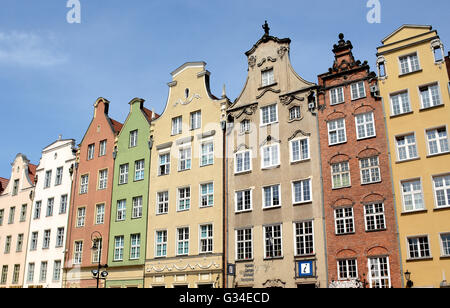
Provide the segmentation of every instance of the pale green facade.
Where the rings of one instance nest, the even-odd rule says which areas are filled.
[[[107,287],[142,287],[143,280],[146,246],[148,200],[150,160],[149,138],[150,134],[150,123],[153,114],[150,110],[143,108],[143,99],[133,99],[130,103],[130,112],[116,141],[115,162],[111,211],[111,219],[108,258],[108,268]]]

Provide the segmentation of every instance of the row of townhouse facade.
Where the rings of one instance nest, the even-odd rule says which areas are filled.
[[[271,36],[266,22],[263,35],[245,54],[248,60],[247,77],[243,90],[232,103],[224,91],[219,98],[210,92],[210,74],[204,62],[187,62],[172,72],[165,109],[160,115],[144,107],[144,99],[131,99],[129,113],[123,124],[108,117],[110,102],[103,98],[96,99],[92,121],[77,147],[74,140],[59,139],[43,149],[39,166],[33,165],[20,153],[13,162],[10,180],[0,178],[0,287],[198,288],[273,287],[301,288],[352,287],[390,288],[413,287],[448,287],[445,276],[450,273],[450,151],[448,147],[450,55],[446,56],[437,32],[429,26],[404,25],[383,40],[377,54],[377,74],[371,71],[367,61],[355,60],[353,46],[341,33],[333,49],[334,61],[328,72],[318,75],[318,83],[307,81],[294,71],[290,61],[290,39]]]

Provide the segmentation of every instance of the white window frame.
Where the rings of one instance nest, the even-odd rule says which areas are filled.
[[[236,153],[235,153],[234,157],[235,159],[235,164],[234,162],[235,169],[234,167],[235,174],[243,173],[247,172],[252,171],[252,151],[250,150],[243,150],[245,151],[240,151]],[[248,152],[248,163],[249,169],[245,169],[246,164],[245,163],[247,154]],[[238,170],[238,162],[241,161],[242,161],[242,170]]]
[[[349,161],[342,161],[342,162],[331,164],[330,168],[331,172],[332,189],[338,189],[347,187],[351,187],[351,179],[350,166]],[[344,185],[343,182],[343,177],[344,175],[348,175],[348,185]],[[341,183],[340,187],[336,185],[335,177],[338,177]],[[338,166],[339,170],[335,172],[333,166]],[[347,170],[343,170],[343,165],[346,166]]]
[[[386,230],[387,226],[386,225],[385,211],[385,207],[383,202],[374,202],[372,203],[364,204],[364,210],[365,228],[366,232]],[[371,221],[370,224],[374,228],[369,228],[369,220]],[[381,211],[379,210],[381,206]]]
[[[407,260],[412,260],[425,259],[432,258],[431,249],[431,247],[428,235],[420,235],[418,236],[409,236],[406,238],[407,256]],[[417,253],[418,251],[419,256],[411,256],[412,251],[411,251],[410,247],[411,241],[415,241],[415,243],[411,243],[418,248]],[[423,249],[425,244],[426,244],[428,248],[427,250]],[[426,239],[426,241],[424,242],[420,242],[421,239]],[[428,251],[428,255],[426,255],[426,251]]]
[[[206,141],[202,141],[200,145],[200,152],[201,156],[200,159],[200,165],[201,167],[211,165],[215,164],[214,163],[214,141],[212,140],[208,140]],[[205,152],[204,150],[204,146],[206,150]],[[210,145],[211,146],[213,147],[211,149]]]
[[[311,158],[310,153],[310,141],[309,137],[302,137],[300,138],[296,138],[290,141],[289,143],[290,157],[290,161],[291,163],[309,160]],[[294,156],[294,144],[295,144],[298,143],[298,157],[297,160]],[[304,142],[306,142],[306,152],[305,150],[305,146]]]
[[[437,155],[446,153],[450,153],[449,138],[449,136],[448,131],[446,126],[442,126],[437,128],[427,129],[425,133],[425,134],[428,152],[429,157],[430,156]],[[437,152],[433,153],[431,153],[432,146],[431,148],[430,144],[432,142],[436,144],[436,146]],[[441,138],[439,130],[440,131],[445,131],[445,136]],[[429,133],[430,133],[433,132],[435,136],[435,137],[431,139]]]
[[[61,185],[62,184],[63,174],[63,167],[58,167],[56,170],[55,182],[55,186]]]
[[[124,251],[124,236],[122,235],[118,236],[115,236],[114,239],[114,247],[113,260],[116,261],[123,261]]]
[[[201,110],[190,113],[190,129],[193,130],[200,129],[202,124]]]
[[[328,133],[328,142],[330,146],[333,145],[341,144],[347,142],[345,118],[341,118],[329,121],[328,121],[327,125]],[[332,142],[331,133],[335,133],[336,135],[336,142]],[[343,131],[344,133],[344,138],[343,140],[339,138],[339,131]],[[331,128],[332,123],[335,123],[335,128]],[[339,126],[342,122],[343,126],[339,127]]]
[[[271,85],[275,83],[274,74],[274,70],[275,69],[272,68],[268,69],[261,71],[261,85],[262,87]]]
[[[260,121],[261,125],[259,126],[266,126],[271,124],[278,123],[278,106],[276,103],[267,106],[261,107],[260,112]],[[267,122],[264,121],[264,114],[267,109]],[[274,119],[272,119],[273,115],[274,114],[275,114]],[[271,108],[275,107],[274,108],[274,109]]]
[[[294,256],[297,257],[315,255],[315,248],[314,225],[314,220],[304,220],[306,221],[295,222],[293,223],[294,241]],[[302,233],[297,232],[301,231]]]
[[[359,160],[360,169],[361,183],[362,185],[366,185],[376,183],[378,183],[382,181],[380,166],[379,156],[371,156],[373,157],[361,158]],[[367,181],[367,177],[363,177],[365,172],[368,172],[369,176],[368,180]],[[367,165],[363,167],[363,163],[367,161],[368,163]]]
[[[86,175],[81,175],[80,180],[80,194],[87,194],[88,192],[89,178],[89,174],[84,174]]]
[[[439,240],[441,248],[441,256],[444,257],[449,257],[450,255],[450,232],[439,233]],[[444,238],[444,236],[449,238],[446,240],[446,244],[444,244],[443,236]],[[447,253],[445,252],[446,248],[448,249]],[[448,247],[443,247],[446,246]]]
[[[128,182],[129,168],[129,164],[127,163],[119,166],[119,185],[127,184]]]
[[[177,135],[182,133],[182,116],[180,116],[172,118],[172,124],[171,135]]]
[[[45,230],[44,231],[43,236],[43,240],[42,249],[46,249],[50,248],[51,234],[51,230],[49,229]]]
[[[416,139],[415,133],[410,133],[412,134],[407,134],[395,137],[395,141],[397,152],[397,160],[400,161],[405,161],[413,159],[419,158]],[[402,150],[405,154],[406,158],[403,159],[400,157]],[[403,139],[404,144],[400,145],[399,146],[399,142],[403,140],[400,139]]]
[[[266,145],[261,148],[261,169],[264,169],[276,167],[280,165],[280,145],[277,143],[272,144]],[[266,149],[269,149],[268,154],[269,163],[266,166]],[[276,155],[276,160],[274,159],[274,155]],[[273,148],[276,148],[275,153],[273,149]]]
[[[357,279],[358,277],[358,263],[356,258],[350,258],[348,259],[343,259],[337,260],[337,269],[338,279],[339,281],[343,281]],[[340,270],[345,267],[345,275],[343,275],[344,273]],[[354,267],[354,271],[349,269],[353,267]],[[342,263],[342,267],[341,265],[340,263]]]
[[[282,202],[281,198],[282,194],[281,189],[281,184],[273,184],[275,185],[270,185],[262,187],[262,208],[265,209],[277,208],[282,206]],[[278,203],[280,204],[274,204],[274,187],[278,187]],[[270,204],[266,206],[267,202],[266,198],[265,189],[270,189]]]
[[[264,259],[269,259],[282,258],[283,256],[283,229],[282,224],[273,224],[271,225],[267,225],[263,226],[263,231]],[[274,252],[279,250],[275,250],[275,240],[279,240],[279,247],[280,245],[279,253],[268,256],[268,241],[270,241],[271,240],[267,238],[267,229],[271,227],[270,235],[273,240],[270,244],[271,247],[272,245],[272,251]],[[275,232],[274,228],[279,226],[280,232],[279,230],[280,236],[274,237]]]
[[[143,196],[137,196],[132,198],[132,219],[142,218],[143,212]]]
[[[122,200],[117,200],[116,221],[125,221],[126,219],[126,199],[120,199]]]
[[[170,152],[165,152],[167,153],[159,153],[158,158],[159,163],[158,170],[158,176],[166,175],[170,174],[170,162],[171,158],[170,156]],[[163,157],[167,158],[168,159],[163,162],[162,159]],[[164,174],[162,171],[162,167],[164,167]]]
[[[104,170],[99,170],[98,175],[98,190],[103,190],[107,188],[108,176],[108,169],[102,169]]]
[[[345,207],[341,207],[337,208],[334,210],[335,230],[335,234],[337,235],[354,234],[355,232],[355,220],[354,211],[353,207],[349,206]],[[338,227],[338,223],[339,221],[342,225],[343,223],[344,231],[340,232]],[[338,217],[338,211],[341,212],[342,210],[342,217]],[[345,210],[351,210],[350,214]],[[351,225],[348,223],[351,222]]]
[[[106,151],[107,141],[106,139],[101,141],[100,140],[99,149],[99,157],[104,156],[106,155]]]
[[[96,204],[96,220],[95,225],[104,224],[105,212],[105,204],[103,203],[99,204]]]
[[[59,214],[65,214],[67,212],[68,200],[68,195],[66,194],[62,195],[61,195],[60,199],[60,203]]]
[[[179,148],[178,153],[178,160],[179,158],[178,167],[178,172],[183,171],[190,170],[192,167],[192,146],[189,144]]]
[[[137,146],[138,138],[138,130],[132,130],[134,131],[130,131],[129,136],[129,148],[133,148]]]
[[[402,180],[400,183],[400,187],[402,198],[402,205],[403,211],[407,213],[410,212],[421,211],[426,209],[425,204],[421,179],[410,179],[408,180]],[[411,196],[412,205],[413,209],[406,209],[405,200],[405,196]],[[419,194],[420,194],[421,204],[422,202],[422,207],[420,208],[417,207],[417,201],[415,197],[415,196]],[[420,186],[420,191],[418,190],[414,190],[413,184],[418,182]],[[404,185],[408,184],[410,188],[410,191],[405,193],[404,190]]]
[[[404,90],[406,91],[402,91],[390,94],[389,99],[390,99],[391,115],[391,116],[395,116],[404,114],[412,112],[411,103],[408,90]],[[399,112],[397,113],[395,112],[394,105],[393,100],[394,102],[394,98],[398,98],[398,106]],[[407,110],[405,107],[407,102]]]
[[[190,185],[185,187],[181,187],[177,189],[177,212],[185,211],[189,211],[190,210],[191,202],[191,197],[192,197]],[[182,198],[180,197],[180,193],[183,189],[184,193],[184,197]],[[183,200],[184,204],[182,208],[180,206],[180,202],[182,202]],[[187,191],[189,194],[188,198],[187,196]]]
[[[235,257],[237,261],[246,261],[253,260],[253,230],[252,226],[247,228],[241,228],[235,230]],[[243,232],[240,237],[239,232]]]
[[[444,175],[434,176],[432,177],[433,189],[434,198],[435,202],[435,208],[437,209],[446,208],[450,207],[450,174],[442,174]],[[442,179],[442,186],[438,187],[436,185],[436,180],[438,179]],[[442,200],[442,196],[445,203],[444,205],[439,205],[439,200]],[[438,191],[445,191],[442,193],[444,194],[440,193],[441,198],[438,198]]]
[[[61,277],[61,274],[62,264],[61,260],[55,260],[53,264],[53,272],[52,279],[55,283],[56,282],[60,281]]]
[[[167,248],[168,234],[167,230],[156,230],[155,233],[155,258],[162,258],[167,256]],[[162,236],[162,237],[159,237],[159,234],[163,235]],[[161,252],[160,254],[157,252]],[[161,238],[161,242],[160,239],[160,238]]]
[[[55,247],[63,247],[64,245],[65,228],[63,227],[59,227],[58,229],[57,227],[56,242]]]
[[[140,259],[140,251],[141,235],[139,234],[131,234],[130,237],[130,260],[136,260]]]
[[[399,56],[398,60],[399,62],[399,70],[400,74],[398,75],[404,75],[418,71],[422,70],[421,69],[420,61],[417,52],[415,52],[405,55]],[[406,66],[407,71],[404,71],[402,67],[402,59],[406,59],[406,63],[407,67]],[[417,66],[419,67],[413,67],[412,59],[415,58],[417,59]]]
[[[240,122],[240,131],[241,135],[243,133],[250,132],[250,127],[251,123],[250,120],[246,119],[245,119]]]
[[[73,264],[76,265],[81,264],[82,262],[83,245],[83,241],[75,241],[74,244],[74,251]]]
[[[367,271],[369,274],[369,282],[370,288],[391,288],[391,272],[389,264],[389,256],[381,256],[379,257],[374,257],[368,258],[367,263]],[[385,270],[387,275],[382,275]],[[387,279],[387,284],[385,283]],[[384,264],[384,268],[382,268]]]
[[[300,106],[294,106],[289,109],[289,120],[301,119],[301,110]]]
[[[343,88],[342,86],[340,87],[333,88],[329,90],[330,101],[330,105],[335,105],[340,104],[345,102],[344,86]]]
[[[313,193],[312,186],[312,181],[311,177],[306,179],[299,180],[295,181],[292,181],[292,202],[294,205],[297,204],[309,203],[312,202],[312,191]],[[300,185],[301,199],[299,200],[296,199],[296,184],[297,184],[300,183]],[[307,200],[305,197],[305,193],[304,186],[305,188],[305,183],[308,183],[309,189],[309,197]]]
[[[91,144],[89,144],[88,147],[87,160],[92,160],[94,158],[95,150],[95,143]]]
[[[365,98],[366,96],[365,82],[363,81],[358,81],[360,82],[352,83],[350,86],[351,98],[352,100],[356,100],[361,98]],[[354,90],[356,90],[356,96]],[[355,86],[356,88],[356,89],[354,88]],[[362,94],[361,92],[362,89]],[[362,88],[361,86],[362,84]]]
[[[214,182],[210,182],[206,183],[201,183],[199,186],[199,207],[202,208],[213,207],[214,205]],[[203,192],[203,187],[206,186],[207,186],[206,190],[207,189],[206,193]],[[208,190],[210,185],[212,185],[212,192],[211,192]],[[205,196],[206,198],[206,205],[203,205],[203,203]],[[210,204],[210,197],[212,197],[212,201]]]
[[[176,240],[176,246],[175,250],[177,256],[185,256],[189,255],[190,245],[189,246],[190,240],[190,228],[188,227],[179,227],[178,229],[177,227]],[[180,248],[182,248],[183,252],[181,254],[180,252]],[[180,243],[181,245],[183,247],[180,247]],[[181,231],[182,233],[179,232]]]
[[[439,82],[434,82],[436,83],[431,83],[426,85],[420,86],[418,88],[419,95],[422,109],[432,108],[433,107],[443,105],[443,102]],[[429,106],[425,106],[424,103],[424,94],[425,92],[429,101]],[[433,96],[433,88],[435,88],[437,92],[438,96]],[[435,98],[435,100],[432,99]]]
[[[135,161],[135,170],[134,181],[139,181],[144,180],[145,176],[145,161],[146,160],[143,159]]]
[[[357,140],[367,139],[368,138],[375,137],[376,135],[376,129],[374,115],[374,111],[364,113],[355,115],[355,123]],[[371,119],[367,119],[367,115],[371,115]],[[370,126],[372,129],[372,133],[370,134],[369,135]],[[359,121],[362,117],[362,121],[360,123]],[[362,130],[360,131],[359,127],[362,127]],[[361,131],[363,131],[363,133],[361,136]]]
[[[77,210],[77,223],[76,227],[78,228],[83,227],[85,226],[86,208],[87,207],[78,207]]]
[[[45,188],[49,188],[51,185],[52,170],[48,170],[45,172],[44,187]]]
[[[199,225],[199,254],[204,254],[213,253],[214,249],[214,229],[213,224],[209,223],[210,224],[203,224]],[[207,234],[205,238],[202,233],[202,229],[203,227],[207,227],[206,233],[207,231]],[[205,250],[204,251],[204,246],[203,244],[206,240],[206,245],[207,249]]]
[[[156,215],[167,214],[169,210],[169,192],[167,191],[160,191],[162,192],[157,192],[156,201],[157,199],[156,211]],[[163,197],[162,201],[160,197],[161,196]],[[163,209],[162,211],[160,210]]]
[[[243,190],[235,191],[235,213],[245,212],[252,211],[253,209],[253,189],[245,189]],[[239,209],[238,195],[241,194],[242,194],[242,209]],[[249,198],[250,203],[248,205],[246,202],[245,193],[248,192],[250,197]]]

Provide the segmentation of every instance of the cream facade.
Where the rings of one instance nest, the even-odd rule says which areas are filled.
[[[266,33],[246,54],[248,61],[248,76],[243,91],[228,110],[227,147],[227,225],[226,236],[227,248],[226,255],[227,263],[235,266],[235,273],[227,277],[227,287],[262,287],[311,288],[327,286],[322,191],[316,102],[316,85],[301,78],[292,67],[289,56],[291,42],[289,38],[280,39],[269,35],[269,28],[265,24]]]
[[[404,25],[382,40],[382,45],[378,47],[379,89],[383,99],[397,216],[403,273],[410,273],[410,282],[405,280],[405,287],[435,287],[448,286],[445,280],[450,274],[450,156],[448,133],[450,124],[450,97],[448,84],[449,80],[444,58],[444,48],[436,30],[430,26],[414,25]]]
[[[145,288],[164,287],[170,288],[183,287],[195,288],[208,287],[218,288],[223,286],[223,184],[223,134],[221,122],[225,120],[225,110],[229,101],[225,98],[219,99],[212,95],[209,88],[209,73],[205,68],[206,62],[187,62],[172,72],[172,80],[169,84],[169,94],[166,106],[162,115],[151,123],[151,156],[147,247],[144,278]]]
[[[71,139],[65,140],[60,139],[43,149],[41,159],[36,171],[37,178],[33,208],[31,210],[31,218],[29,230],[29,243],[26,260],[24,287],[33,288],[61,288],[63,272],[65,243],[69,210],[73,168],[75,161],[75,141]]]
[[[8,184],[0,196],[0,268],[1,272],[0,281],[0,287],[8,287],[19,288],[23,287],[23,283],[26,255],[28,244],[28,234],[31,214],[31,210],[34,194],[34,187],[36,166],[31,164],[25,155],[18,153],[12,165],[11,176]]]

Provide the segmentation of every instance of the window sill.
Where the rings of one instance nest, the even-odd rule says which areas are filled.
[[[400,78],[404,77],[418,73],[422,72],[423,70],[421,69],[420,69],[410,72],[401,74],[400,73],[398,77]]]
[[[450,205],[446,206],[437,207],[433,208],[433,211],[439,211],[446,210],[450,210]]]
[[[387,231],[387,228],[379,228],[381,229],[369,230],[365,230],[366,233],[371,233],[378,232]]]
[[[393,118],[394,118],[403,116],[412,114],[414,113],[413,111],[409,111],[409,112],[402,113],[394,115],[390,115],[391,120]]]
[[[248,213],[252,212],[252,209],[248,209],[248,210],[235,211],[236,216],[237,214]]]
[[[263,209],[262,207],[263,211],[268,210],[281,208],[283,206],[279,205],[276,205],[278,206],[263,207]]]
[[[351,188],[352,187],[350,184],[349,186],[345,186],[332,188],[332,190],[339,190],[347,188]]]
[[[167,212],[165,213],[158,213],[154,214],[157,216],[166,215],[169,213]]]
[[[440,256],[440,258],[441,260],[450,259],[450,255],[442,255],[444,256]]]
[[[412,258],[408,258],[407,257],[406,262],[413,262],[428,261],[433,260],[433,257],[429,256],[431,257]]]
[[[441,104],[432,106],[419,109],[419,112],[424,112],[426,111],[435,109],[444,107],[446,105],[442,103]]]
[[[365,186],[374,184],[378,184],[382,182],[382,180],[378,180],[380,181],[376,181],[365,183],[361,183],[361,186]]]
[[[394,163],[399,164],[413,161],[420,160],[420,157],[414,157],[416,158],[411,158],[402,160],[398,160]]]
[[[284,258],[284,256],[281,256],[277,257],[267,257],[263,258],[264,261],[279,260],[285,259]]]
[[[347,143],[347,141],[345,141],[341,142],[332,144],[329,144],[329,147],[337,146],[342,145]]]
[[[313,200],[307,200],[309,201],[305,201],[297,202],[293,203],[293,206],[300,206],[310,204],[314,203],[313,202]]]
[[[418,210],[406,211],[401,212],[401,215],[404,216],[408,215],[421,214],[428,212],[428,210],[426,209],[422,209]]]
[[[339,234],[335,233],[336,236],[340,236],[353,235],[357,233],[355,232],[349,232],[347,233],[343,233]]]
[[[367,98],[367,95],[364,95],[366,96],[355,98],[353,99],[352,97],[351,102],[355,102],[359,100],[362,100]]]
[[[261,170],[268,170],[280,168],[280,164],[276,165],[264,167],[262,167]]]
[[[361,141],[369,139],[372,139],[378,137],[375,135],[371,136],[370,136],[359,138],[357,138],[357,141]]]
[[[450,154],[450,151],[446,152],[443,152],[434,154],[430,154],[425,157],[429,158],[435,157],[439,156],[448,155]]]
[[[276,122],[264,123],[260,124],[260,128],[265,127],[266,127],[277,124],[280,122],[278,121],[274,121]]]
[[[235,263],[243,263],[248,262],[252,262],[255,260],[252,258],[250,259],[243,259],[235,260]]]
[[[307,162],[311,161],[311,158],[306,158],[306,159],[294,161],[291,161],[290,164],[293,165],[305,162]]]
[[[252,170],[248,170],[250,171],[235,172],[234,174],[235,176],[239,175],[243,175],[248,174],[252,172]]]
[[[297,259],[311,258],[315,258],[316,256],[316,254],[314,253],[310,254],[300,255],[294,255],[294,258]]]
[[[346,103],[345,102],[345,99],[344,101],[335,103],[334,104],[330,103],[330,106],[336,106],[342,104]]]
[[[273,83],[266,85],[262,85],[262,86],[258,88],[258,91],[263,89],[272,87],[277,85],[278,84],[277,82],[273,82]]]

